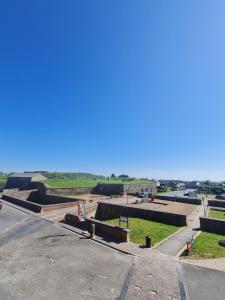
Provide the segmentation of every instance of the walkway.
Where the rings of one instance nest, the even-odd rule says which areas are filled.
[[[203,206],[199,206],[189,219],[188,222],[188,226],[183,228],[184,229],[180,231],[164,242],[157,247],[156,248],[156,249],[165,254],[173,256],[176,256],[179,251],[184,247],[187,241],[192,239],[192,237],[196,235],[200,227],[199,218],[200,216],[204,215],[204,208]]]
[[[136,256],[134,267],[127,291],[125,299],[128,300],[144,299],[149,300],[172,300],[179,300],[181,299],[179,283],[179,277],[177,271],[178,263],[175,259],[156,251],[152,250],[148,252],[148,257]]]

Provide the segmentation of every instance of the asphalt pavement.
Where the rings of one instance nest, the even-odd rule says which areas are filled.
[[[195,266],[188,264],[182,264],[182,271],[186,289],[188,299],[191,300],[221,300],[225,299],[225,285],[224,287],[225,279],[225,272],[218,271],[206,268]]]
[[[0,215],[0,263],[1,267],[0,278],[0,300],[7,300],[41,300],[100,299],[139,299],[180,299],[177,275],[175,266],[180,265],[182,276],[179,275],[179,287],[181,282],[186,292],[186,299],[193,300],[220,300],[225,299],[225,272],[217,271],[182,263],[170,256],[164,256],[155,250],[154,255],[137,256],[136,267],[134,269],[134,257],[115,250],[79,235],[56,224],[36,216],[31,215],[6,205],[4,205]]]
[[[0,232],[2,232],[5,230],[27,218],[29,218],[29,216],[28,214],[24,212],[13,208],[7,205],[3,204],[2,208],[0,211]]]
[[[180,197],[184,197],[184,194],[195,191],[195,189],[184,189],[186,190],[171,191],[172,192],[163,193],[163,196]]]
[[[122,292],[128,275],[133,262],[133,257],[122,253],[78,235],[51,222],[45,220],[41,218],[25,214],[11,207],[4,205],[4,210],[0,212],[1,227],[0,228],[0,261],[1,265],[0,280],[0,300],[14,299],[18,300],[37,299],[47,300],[56,299],[118,299]]]

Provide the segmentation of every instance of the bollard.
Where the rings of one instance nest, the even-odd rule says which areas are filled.
[[[152,247],[152,243],[151,236],[146,236],[146,248],[151,248]]]
[[[192,253],[192,241],[188,241],[186,242],[187,248],[187,253],[188,255]]]
[[[92,240],[95,236],[95,224],[92,223],[90,229],[90,237]]]

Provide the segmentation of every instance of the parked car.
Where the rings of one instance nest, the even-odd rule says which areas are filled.
[[[225,194],[220,194],[222,195],[218,195],[215,197],[216,199],[225,200]]]
[[[141,192],[136,195],[140,198],[148,198],[149,197],[149,193],[147,192]]]

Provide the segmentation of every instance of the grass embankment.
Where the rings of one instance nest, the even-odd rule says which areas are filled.
[[[203,259],[218,258],[225,257],[225,247],[220,246],[218,243],[219,240],[225,240],[225,236],[212,233],[202,232],[196,239],[194,243],[194,248],[192,253],[193,254],[184,258],[193,259]]]
[[[97,183],[119,184],[121,183],[126,184],[135,184],[148,183],[151,181],[145,180],[120,180],[103,180],[95,179],[97,180],[91,179],[78,180],[60,179],[49,179],[42,182],[46,184],[46,185],[50,187],[61,188],[69,188],[88,187],[93,187],[97,185]]]
[[[129,236],[130,241],[140,245],[145,245],[145,239],[148,234],[152,237],[152,241],[153,245],[157,244],[157,243],[166,238],[177,231],[180,227],[171,225],[164,224],[152,221],[142,219],[138,218],[129,218],[129,227],[130,231]],[[112,219],[105,222],[115,225],[119,226],[119,220],[117,219]],[[124,224],[125,229],[126,228],[126,224]]]
[[[197,198],[202,199],[203,198],[208,199],[212,199],[210,200],[216,199],[216,195],[214,194],[210,194],[200,193],[202,194],[197,194]]]
[[[7,177],[5,176],[0,176],[0,185],[1,187],[5,186],[7,181]]]
[[[219,219],[225,220],[225,213],[224,211],[220,211],[214,210],[211,209],[209,215],[210,218]]]
[[[50,187],[61,188],[70,188],[87,187],[93,187],[96,185],[96,181],[94,180],[70,180],[54,179],[51,179],[43,181],[44,184]]]

